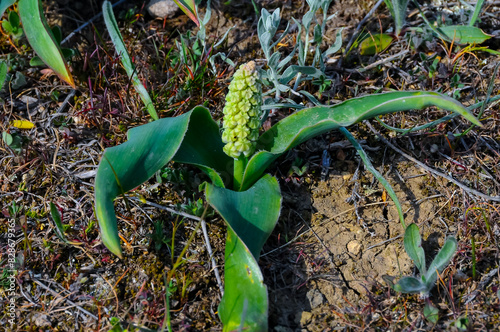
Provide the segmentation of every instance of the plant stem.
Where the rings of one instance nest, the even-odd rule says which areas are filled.
[[[472,275],[473,279],[476,279],[476,254],[475,239],[473,235],[472,235],[471,239],[472,257]]]
[[[240,155],[240,157],[234,161],[234,178],[233,187],[235,191],[240,191],[242,184],[243,176],[246,165],[248,161],[247,157],[243,156],[245,155]]]

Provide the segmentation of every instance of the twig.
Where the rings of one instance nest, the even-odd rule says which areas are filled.
[[[349,51],[356,38],[358,35],[359,30],[360,30],[362,25],[373,15],[377,8],[381,5],[384,0],[379,0],[369,12],[358,25],[355,30],[348,44],[345,49],[343,56],[345,57]],[[343,58],[340,58],[339,63],[338,61],[338,66],[341,67]]]
[[[202,231],[204,236],[204,239],[211,262],[217,282],[222,296],[224,292],[221,277],[214,258],[212,249],[210,244],[205,220],[202,218],[172,209],[152,202],[146,201],[141,200],[136,197],[127,197],[130,199],[141,202],[143,203],[169,212],[175,214],[182,216],[186,218],[201,222]]]
[[[94,21],[102,16],[102,12],[100,12],[100,13],[91,18],[91,19],[69,34],[60,44],[62,45],[66,43],[70,39],[77,33],[84,29],[85,28]],[[125,2],[127,0],[121,0],[111,6],[113,7],[117,6]]]
[[[381,246],[389,242],[391,242],[402,237],[404,235],[398,235],[398,236],[385,240],[379,243],[373,245],[367,248],[366,250],[369,250],[379,246]]]
[[[436,175],[444,178],[453,183],[468,193],[482,198],[489,201],[493,201],[500,202],[500,196],[490,196],[469,187],[450,176],[429,167],[424,164],[401,150],[391,143],[386,139],[377,131],[373,127],[369,122],[365,120],[364,122],[372,132],[378,136],[381,140],[383,142],[394,150],[413,162],[423,169]]]
[[[31,280],[44,289],[48,291],[55,296],[59,298],[61,298],[87,315],[95,320],[98,320],[98,317],[92,314],[75,303],[65,297],[63,297],[58,293],[54,291],[33,277]]]
[[[224,293],[224,289],[222,283],[221,277],[214,258],[213,255],[212,250],[209,239],[208,234],[206,227],[206,223],[204,219],[202,219],[201,224],[203,234],[208,253],[211,260],[212,265],[217,282],[218,286],[220,290],[221,296],[222,297]]]
[[[410,50],[403,50],[403,51],[388,57],[375,62],[367,66],[360,69],[356,69],[353,71],[356,71],[360,73],[362,73],[370,69],[386,63],[403,56],[410,52],[408,51]]]
[[[140,200],[139,198],[131,196],[127,196],[128,199],[133,199],[131,200],[139,201],[147,205],[149,205],[169,212],[175,214],[182,216],[186,218],[191,219],[197,221],[202,221],[202,219],[196,216],[192,215],[169,208],[152,202]]]

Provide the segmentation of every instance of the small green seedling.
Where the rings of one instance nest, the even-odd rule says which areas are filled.
[[[9,11],[7,20],[3,20],[2,23],[2,27],[5,31],[12,39],[16,44],[22,38],[24,34],[20,23],[20,19],[18,14],[14,11]]]
[[[422,297],[428,298],[431,289],[435,286],[438,276],[444,269],[453,257],[457,249],[457,240],[453,237],[449,237],[427,269],[426,266],[425,254],[423,249],[418,226],[415,224],[411,224],[406,229],[404,237],[404,244],[406,252],[414,262],[420,273],[420,278],[409,276],[401,278],[393,287],[394,290],[403,293],[420,293]]]

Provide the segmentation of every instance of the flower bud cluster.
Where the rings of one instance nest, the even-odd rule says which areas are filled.
[[[229,87],[229,92],[226,97],[226,103],[223,112],[224,116],[223,121],[223,126],[222,141],[227,144],[224,147],[224,152],[231,157],[237,159],[242,153],[247,157],[254,153],[256,142],[258,138],[260,123],[260,116],[262,99],[261,92],[261,85],[257,68],[255,62],[251,62],[241,65],[234,75]]]

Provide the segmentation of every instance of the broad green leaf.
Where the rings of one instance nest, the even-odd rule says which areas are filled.
[[[399,280],[397,284],[394,285],[394,290],[398,292],[405,293],[416,293],[427,292],[427,290],[426,285],[419,279],[414,277],[410,277],[406,276],[408,277],[403,277]]]
[[[0,61],[0,91],[3,87],[7,76],[8,67],[6,62],[2,61]]]
[[[196,7],[195,2],[194,0],[173,0],[187,16],[198,26],[200,26],[200,24],[198,19]]]
[[[422,247],[421,239],[418,226],[415,224],[411,224],[405,229],[404,240],[404,244],[405,250],[409,256],[414,262],[421,275],[425,275],[426,268],[425,255],[424,251]]]
[[[436,324],[439,318],[439,309],[435,307],[431,304],[430,303],[426,303],[426,304],[424,307],[423,313],[425,318],[431,322],[431,323]]]
[[[449,237],[430,265],[425,276],[426,282],[429,289],[434,285],[438,277],[438,273],[441,273],[453,257],[457,250],[458,245],[457,240],[453,237]]]
[[[103,6],[103,15],[106,27],[110,35],[112,41],[128,76],[131,80],[137,93],[139,94],[150,115],[154,120],[158,120],[159,118],[153,104],[148,92],[138,77],[135,67],[132,62],[129,55],[120,32],[113,11],[111,3],[108,1],[104,1]]]
[[[220,316],[224,327],[224,331],[246,330],[251,331],[267,331],[268,305],[267,290],[257,261],[264,244],[274,228],[279,216],[281,204],[281,196],[279,186],[276,179],[269,175],[265,175],[252,187],[246,191],[238,192],[210,185],[206,186],[206,199],[224,219],[228,225],[228,231],[225,256],[225,291],[219,309]]]
[[[218,126],[212,119],[208,110],[202,107],[196,107],[191,111],[174,118],[165,118],[131,129],[128,133],[128,141],[118,146],[106,149],[100,162],[95,181],[95,211],[101,231],[102,240],[109,250],[118,256],[122,257],[113,200],[119,195],[140,185],[146,181],[171,160],[180,161],[198,166],[207,173],[215,184],[222,184],[222,177],[230,179],[227,169],[232,167],[232,159],[226,156],[222,151],[223,144],[220,138]]]
[[[333,106],[319,106],[301,110],[287,117],[276,124],[262,135],[257,142],[257,151],[249,161],[245,171],[241,190],[249,188],[264,172],[269,165],[284,152],[311,138],[341,127],[347,127],[360,121],[384,114],[415,109],[423,109],[430,106],[435,106],[460,114],[475,124],[480,125],[479,121],[457,101],[439,93],[431,92],[392,92],[381,94],[371,95],[352,99]]]
[[[381,52],[388,48],[393,41],[393,37],[389,35],[385,34],[374,34],[370,35],[360,43],[360,55],[373,55]]]
[[[447,37],[449,41],[452,41],[456,44],[480,44],[487,40],[493,36],[485,33],[479,28],[471,26],[458,26],[449,26],[439,27],[437,30],[443,35]]]
[[[41,1],[37,0],[18,0],[18,7],[19,13],[26,36],[31,46],[36,53],[48,67],[50,67],[59,77],[70,85],[75,88],[74,81],[58,45],[54,39],[52,32],[48,26],[42,11]]]
[[[340,127],[339,131],[346,137],[356,150],[358,154],[361,158],[365,166],[375,177],[384,187],[391,198],[395,204],[403,228],[406,228],[404,219],[404,215],[399,201],[392,187],[389,183],[377,170],[372,164],[368,156],[362,147],[352,135],[344,127]]]
[[[2,17],[6,9],[14,4],[17,0],[0,0],[0,18]]]

